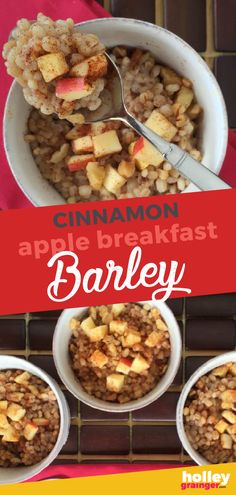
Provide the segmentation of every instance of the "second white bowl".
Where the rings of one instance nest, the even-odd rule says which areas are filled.
[[[173,381],[179,367],[182,348],[182,343],[178,324],[173,314],[166,304],[162,302],[145,301],[150,305],[159,309],[164,320],[168,327],[170,337],[171,351],[167,371],[152,391],[139,399],[128,402],[124,404],[112,403],[98,399],[88,394],[82,387],[76,378],[72,369],[68,349],[71,332],[69,325],[71,319],[85,315],[89,307],[67,309],[63,311],[58,320],[55,330],[53,340],[53,354],[56,367],[59,375],[64,384],[71,393],[81,401],[94,408],[110,412],[125,412],[135,410],[146,406],[157,399],[166,391]],[[143,301],[138,304],[144,304]]]
[[[70,415],[68,406],[65,398],[58,384],[43,370],[34,365],[30,362],[10,355],[0,355],[0,371],[4,370],[17,369],[28,372],[38,377],[46,383],[47,383],[55,395],[59,409],[60,419],[60,427],[57,440],[52,450],[47,457],[43,459],[35,465],[21,467],[20,466],[9,468],[0,468],[0,484],[10,484],[25,481],[36,475],[51,464],[60,452],[64,444],[66,443],[69,431],[70,423]]]

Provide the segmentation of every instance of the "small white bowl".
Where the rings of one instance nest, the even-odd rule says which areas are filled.
[[[178,36],[160,27],[147,22],[123,18],[103,18],[76,24],[82,32],[90,32],[96,34],[108,48],[118,45],[125,45],[151,51],[157,59],[191,80],[193,84],[197,100],[203,109],[204,115],[203,122],[201,126],[201,136],[203,155],[202,162],[215,173],[219,174],[225,155],[228,136],[228,124],[224,100],[217,81],[207,65],[199,54]],[[7,156],[14,177],[25,194],[34,205],[40,206],[60,204],[66,202],[61,196],[41,175],[31,153],[29,145],[24,141],[23,136],[26,130],[26,124],[30,109],[29,105],[25,102],[22,91],[18,84],[14,82],[11,87],[6,104],[4,118],[4,143]],[[185,192],[198,191],[196,187],[191,184],[186,188]]]
[[[189,379],[185,385],[182,391],[177,405],[176,414],[177,429],[180,440],[184,448],[192,458],[198,465],[207,465],[212,464],[208,461],[194,449],[187,437],[184,426],[183,415],[183,410],[185,406],[186,400],[192,388],[195,384],[203,375],[208,374],[212,370],[217,367],[230,362],[236,362],[236,350],[231,352],[222,354],[215,357],[209,360],[197,369]]]
[[[112,403],[98,399],[88,394],[81,386],[72,369],[68,350],[69,342],[71,335],[71,331],[69,325],[71,318],[81,317],[87,313],[89,307],[67,309],[63,311],[59,318],[54,332],[53,341],[53,356],[58,373],[63,383],[70,392],[81,401],[94,408],[109,412],[113,412],[117,413],[135,410],[146,406],[164,394],[173,381],[179,367],[181,357],[182,343],[178,324],[173,314],[166,304],[162,302],[145,301],[150,305],[159,309],[164,320],[168,327],[170,337],[171,351],[167,370],[154,389],[143,397],[124,404]],[[145,304],[145,302],[140,302],[139,304]]]
[[[70,415],[68,406],[64,396],[58,384],[44,371],[26,360],[7,355],[0,355],[0,371],[4,370],[17,369],[26,371],[38,377],[48,384],[56,396],[60,415],[60,427],[57,440],[52,450],[46,458],[36,464],[31,466],[6,468],[0,468],[0,484],[11,484],[25,481],[40,473],[44,469],[49,466],[58,455],[67,440],[70,424]]]

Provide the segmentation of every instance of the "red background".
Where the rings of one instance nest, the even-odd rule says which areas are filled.
[[[40,239],[63,238],[69,231],[76,236],[87,236],[90,240],[90,250],[79,253],[81,273],[83,273],[91,267],[104,267],[108,259],[114,259],[116,263],[126,266],[132,247],[127,247],[98,250],[96,246],[96,231],[98,227],[105,233],[151,230],[157,222],[161,228],[168,228],[174,223],[178,223],[182,226],[206,225],[210,220],[218,226],[218,240],[208,238],[203,241],[195,241],[143,246],[143,263],[177,260],[179,264],[186,263],[186,270],[180,286],[192,288],[192,296],[236,291],[236,274],[234,232],[234,215],[236,200],[236,189],[231,190],[195,193],[169,196],[161,196],[142,199],[121,200],[117,203],[112,201],[86,204],[12,210],[0,212],[1,243],[0,247],[1,277],[1,303],[0,314],[16,313],[43,310],[53,310],[65,307],[85,306],[104,303],[149,300],[154,289],[140,287],[133,290],[126,289],[117,293],[110,287],[103,293],[85,294],[82,289],[71,299],[64,303],[51,301],[47,295],[47,286],[54,279],[55,269],[46,267],[52,254],[44,255],[39,261],[30,256],[18,256],[18,243],[24,241],[32,241]],[[147,220],[143,222],[139,220],[123,223],[118,222],[106,225],[57,228],[53,225],[53,215],[59,211],[67,212],[79,210],[84,213],[88,208],[101,210],[106,207],[111,212],[117,205],[122,211],[128,204],[134,208],[141,204],[145,207],[154,203],[161,205],[168,203],[173,206],[173,200],[178,202],[179,218],[162,218],[156,221]],[[172,297],[182,297],[184,293],[174,293]]]

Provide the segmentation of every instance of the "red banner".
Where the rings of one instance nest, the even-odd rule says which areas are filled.
[[[232,233],[236,200],[236,189],[226,191],[206,192],[112,201],[6,211],[0,213],[0,228],[4,235],[1,240],[0,250],[1,258],[1,296],[0,313],[4,314],[104,304],[119,302],[158,299],[165,300],[169,297],[178,297],[229,292],[235,291],[236,268],[235,259],[235,245],[232,241]]]

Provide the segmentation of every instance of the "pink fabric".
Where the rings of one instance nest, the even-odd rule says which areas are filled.
[[[76,22],[81,22],[90,19],[109,16],[109,13],[102,8],[95,0],[70,0],[69,2],[65,0],[7,0],[7,2],[0,2],[0,52],[2,52],[2,48],[8,37],[11,30],[15,27],[17,20],[23,17],[30,19],[35,19],[38,12],[42,12],[46,15],[50,16],[55,19],[71,17]],[[32,206],[30,202],[24,195],[18,186],[11,172],[7,162],[4,150],[3,143],[1,143],[0,148],[0,209],[22,208]],[[0,56],[1,89],[0,96],[0,115],[3,115],[6,98],[12,79],[11,77],[7,75],[2,57]],[[2,117],[1,120],[1,127],[0,131],[2,137]]]
[[[229,183],[232,187],[236,187],[236,132],[229,130],[229,134],[228,145],[226,154],[224,162],[220,175],[222,179]]]
[[[52,478],[73,478],[103,475],[107,475],[123,473],[136,472],[146,471],[151,470],[158,470],[174,468],[179,468],[183,466],[179,464],[159,464],[100,464],[88,465],[84,464],[78,465],[54,465],[47,468],[41,473],[28,481],[38,481],[47,479]]]

